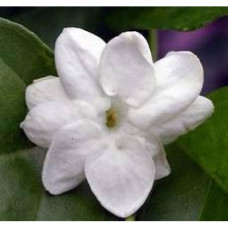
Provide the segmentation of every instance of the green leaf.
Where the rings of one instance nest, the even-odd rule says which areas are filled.
[[[0,117],[0,206],[0,220],[80,220],[114,220],[117,218],[108,213],[98,202],[90,190],[88,184],[85,183],[76,189],[72,191],[57,197],[49,195],[42,186],[41,177],[41,172],[45,151],[38,148],[26,149],[33,146],[26,138],[19,126],[25,117],[27,112],[25,101],[25,88],[34,79],[51,74],[56,74],[54,63],[53,52],[40,40],[31,32],[20,25],[0,18],[0,28],[1,32],[0,39]]]
[[[186,153],[200,166],[228,193],[228,87],[225,87],[212,93],[208,96],[213,102],[215,106],[215,111],[212,117],[208,120],[202,125],[195,130],[180,138],[177,143],[182,149]]]
[[[225,87],[210,94],[209,97],[213,102],[215,106],[215,111],[212,117],[199,127],[193,131],[182,137],[176,142],[166,148],[172,171],[171,175],[163,180],[158,181],[145,208],[140,211],[138,218],[140,220],[228,220],[228,194],[226,193],[228,188],[228,125],[228,87]],[[194,164],[191,160],[192,158],[201,168]]]
[[[45,192],[42,186],[40,177],[43,160],[45,156],[45,150],[35,147],[34,148],[15,152],[16,153],[0,155],[0,181],[1,185],[0,192],[0,220],[14,220],[24,221],[39,220],[44,221],[53,220],[62,221],[72,220],[70,221],[79,220],[83,221],[90,220],[115,220],[116,218],[105,210],[97,201],[95,197],[90,190],[86,182],[74,190],[59,196],[52,196]]]
[[[147,205],[139,214],[138,219],[143,220],[228,220],[228,194],[226,193],[228,188],[228,130],[228,87],[225,87],[210,94],[209,97],[213,102],[215,106],[215,111],[212,117],[208,120],[204,124],[193,131],[182,137],[176,142],[166,148],[168,155],[168,159],[172,168],[172,172],[170,176],[158,182],[153,191]],[[191,157],[202,169],[198,168],[190,159]]]
[[[0,64],[0,142],[0,154],[20,149],[31,146],[19,127],[27,112],[25,103],[24,94],[26,86],[31,83],[33,79],[48,75],[49,74],[56,74],[54,65],[53,52],[37,37],[31,32],[20,25],[14,23],[1,18],[0,19]]]
[[[133,29],[170,29],[187,31],[196,29],[201,27],[208,23],[213,21],[219,17],[226,15],[228,15],[228,7],[139,7],[126,7],[124,8],[117,8],[109,13],[106,18],[106,23],[116,29],[126,30]]]
[[[174,144],[167,147],[166,150],[172,171],[170,176],[158,181],[157,182],[152,192],[150,197],[147,201],[145,206],[138,212],[137,220],[150,221],[156,220],[175,221],[179,221],[218,220],[227,220],[228,208],[228,195],[221,190],[206,174],[195,164],[191,160],[177,145]]]
[[[228,219],[228,194],[221,190],[222,189],[215,184],[213,184],[209,192],[208,191],[207,199],[204,205],[201,215],[200,220],[205,221],[227,221]]]
[[[31,83],[33,79],[52,74],[56,75],[54,64],[53,52],[32,33],[20,25],[19,25],[0,18],[0,108],[0,193],[0,220],[114,220],[118,219],[102,208],[90,190],[86,182],[74,190],[60,196],[52,196],[45,192],[41,182],[41,170],[45,151],[38,148],[28,149],[32,146],[19,128],[19,124],[24,118],[27,112],[24,99],[26,86]],[[170,176],[156,184],[146,207],[142,209],[136,219],[142,220],[227,220],[227,195],[199,168],[181,150],[188,148],[187,153],[218,183],[227,190],[227,168],[225,160],[227,161],[227,153],[224,149],[227,145],[227,109],[226,104],[227,88],[210,95],[216,106],[216,113],[205,125],[194,131],[197,136],[192,136],[193,132],[179,140],[177,144],[168,147],[168,157],[173,171]],[[207,135],[207,140],[201,140]],[[224,119],[223,124],[218,121]]]
[[[2,18],[0,18],[0,28],[1,32],[0,41],[0,51],[1,49],[0,57],[3,62],[11,69],[24,81],[26,85],[30,84],[34,78],[45,76],[48,74],[56,74],[55,68],[54,64],[53,51],[47,46],[33,33],[28,30],[24,27],[18,24],[9,21]]]

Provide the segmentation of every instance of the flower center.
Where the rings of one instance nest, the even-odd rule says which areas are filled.
[[[115,109],[111,108],[107,111],[106,112],[106,125],[108,128],[112,128],[116,126],[118,113],[117,112]]]

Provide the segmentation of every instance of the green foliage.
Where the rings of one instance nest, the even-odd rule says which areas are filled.
[[[0,154],[24,148],[25,145],[29,146],[29,143],[19,128],[19,125],[24,118],[27,110],[25,105],[24,94],[26,86],[31,83],[33,79],[48,75],[49,74],[56,74],[55,71],[53,56],[53,52],[37,37],[33,33],[21,26],[4,19],[0,19],[0,29],[1,33],[0,38],[0,105]]]
[[[228,87],[225,87],[210,94],[209,97],[213,102],[215,106],[215,111],[212,118],[211,118],[203,125],[183,137],[177,142],[185,152],[209,174],[228,194]]]
[[[213,102],[215,106],[215,111],[213,116],[202,125],[193,131],[182,137],[176,142],[166,148],[168,159],[172,168],[172,172],[171,176],[159,181],[154,189],[151,196],[146,205],[139,213],[138,219],[143,220],[228,220],[228,129],[228,87],[225,87],[210,94],[209,97]],[[199,165],[194,164],[193,161]]]
[[[13,221],[17,220],[22,221],[26,221],[37,220],[42,221],[55,220],[60,221],[77,220],[81,221],[90,220],[115,220],[116,218],[106,211],[97,201],[95,197],[90,190],[87,183],[83,184],[75,190],[59,196],[52,196],[45,192],[42,186],[41,179],[41,170],[46,151],[45,150],[35,147],[34,148],[15,152],[11,154],[5,154],[0,156],[0,181],[1,185],[0,192],[0,220],[8,220]]]
[[[106,18],[107,23],[112,27],[119,29],[125,30],[130,29],[170,29],[181,30],[185,31],[192,30],[199,28],[221,16],[228,15],[228,7],[126,7],[124,8],[117,8],[113,11]]]
[[[210,94],[209,97],[213,102],[215,106],[215,111],[213,116],[202,125],[193,131],[182,137],[176,142],[166,148],[168,159],[172,168],[172,172],[171,176],[158,182],[152,194],[145,207],[139,212],[138,219],[143,220],[220,220],[228,220],[228,215],[228,155],[228,87],[225,87]],[[199,165],[198,167],[193,161]]]
[[[20,25],[6,20],[1,18],[0,21],[0,28],[1,32],[0,41],[0,51],[1,49],[0,57],[3,62],[18,75],[19,78],[24,81],[26,85],[30,84],[34,78],[45,76],[47,74],[56,74],[55,71],[53,55],[53,51],[40,40],[36,35]]]
[[[30,84],[32,80],[38,78],[51,74],[56,74],[54,65],[53,52],[40,40],[32,32],[17,24],[0,18],[0,27],[1,31],[0,42],[0,108],[0,181],[1,185],[0,192],[0,220],[111,220],[116,219],[102,208],[89,189],[88,185],[84,184],[75,190],[66,194],[57,197],[51,196],[44,191],[41,182],[41,168],[45,154],[45,152],[37,148],[29,149],[25,149],[33,146],[31,145],[19,127],[25,116],[27,111],[25,104],[25,91],[26,85]]]
[[[25,88],[34,79],[49,75],[56,75],[54,63],[53,52],[36,36],[22,26],[0,18],[0,108],[0,215],[0,220],[114,220],[118,219],[102,208],[90,190],[86,182],[74,190],[60,196],[52,196],[44,191],[41,181],[41,173],[43,160],[45,156],[45,151],[33,146],[27,139],[19,127],[27,112],[25,101]],[[228,132],[228,88],[223,88],[209,95],[215,105],[215,114],[203,125],[187,135],[182,137],[175,143],[165,148],[172,168],[172,174],[168,177],[155,183],[152,193],[145,205],[136,215],[136,220],[228,220],[228,206]]]
[[[162,180],[157,181],[156,185],[145,205],[139,212],[137,219],[145,221],[188,221],[211,220],[227,220],[228,208],[228,195],[225,193],[195,164],[191,160],[176,144],[174,144],[167,147],[166,150],[172,170],[172,174],[168,177]]]

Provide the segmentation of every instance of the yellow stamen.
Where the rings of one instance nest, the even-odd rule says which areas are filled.
[[[106,125],[108,128],[112,128],[116,126],[117,116],[117,112],[113,109],[112,108],[107,111],[106,112]]]

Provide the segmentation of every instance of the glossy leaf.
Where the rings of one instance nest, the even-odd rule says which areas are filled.
[[[45,192],[41,180],[41,172],[45,151],[38,148],[30,149],[24,149],[33,146],[27,139],[19,127],[20,122],[24,119],[27,111],[25,104],[25,91],[26,85],[31,83],[32,80],[50,74],[56,74],[54,65],[53,52],[40,40],[31,32],[20,25],[0,18],[0,27],[1,31],[0,42],[0,109],[0,206],[0,220],[17,220],[21,221],[34,220],[112,220],[116,219],[106,211],[100,205],[90,190],[88,184],[85,183],[75,190],[57,197],[52,196]]]
[[[121,30],[132,29],[171,29],[187,31],[196,29],[201,27],[208,23],[213,21],[219,17],[226,15],[228,15],[228,7],[126,7],[124,8],[117,8],[111,12],[111,14],[106,16],[107,24],[117,29],[123,29]]]
[[[177,144],[181,146],[185,153],[186,153],[200,166],[228,193],[228,87],[225,87],[210,94],[209,97],[213,102],[215,106],[215,111],[212,117],[197,129],[184,136],[178,140]]]
[[[228,86],[209,95],[215,106],[215,112],[213,116],[202,125],[193,131],[182,137],[176,142],[166,148],[168,155],[168,159],[171,165],[172,171],[171,175],[165,179],[158,182],[153,191],[147,205],[139,214],[138,219],[143,220],[220,220],[228,220],[228,194],[224,191],[227,191],[228,171],[228,147],[227,135],[228,123],[227,119],[228,113]],[[193,159],[199,166],[199,167],[190,160]],[[185,155],[187,153],[189,157]]]
[[[47,46],[33,33],[28,30],[24,27],[20,25],[6,20],[0,17],[0,28],[1,32],[0,41],[0,56],[1,60],[15,72],[26,84],[30,84],[34,78],[45,76],[49,73],[55,74],[55,71],[53,55],[53,51]]]
[[[162,180],[158,181],[144,207],[138,212],[137,220],[150,221],[158,220],[159,221],[187,221],[210,220],[227,220],[228,204],[228,195],[225,193],[215,184],[211,180],[197,165],[193,163],[189,157],[185,155],[183,151],[177,146],[173,144],[173,145],[167,147],[166,149],[171,167],[172,173],[170,176]]]
[[[0,220],[12,220],[26,221],[37,220],[44,221],[52,220],[50,221],[84,220],[82,221],[91,220],[115,220],[116,218],[107,212],[97,201],[95,197],[90,190],[87,183],[80,185],[77,189],[59,196],[52,196],[45,192],[41,182],[41,177],[40,177],[43,160],[45,156],[46,151],[35,146],[34,148],[15,152],[16,153],[1,155],[0,158],[0,181],[1,185],[0,190]]]
[[[25,97],[24,93],[26,86],[31,83],[33,79],[48,75],[49,74],[55,74],[55,70],[53,56],[53,52],[37,37],[31,32],[22,26],[1,18],[0,19],[0,108],[0,153],[11,152],[26,147],[31,146],[27,139],[19,128],[19,124],[24,118],[26,114],[26,109],[24,97]]]
[[[227,221],[228,219],[228,194],[221,190],[221,189],[218,185],[214,184],[213,183],[208,193],[207,194],[207,200],[206,200],[201,212],[200,220],[205,221]]]
[[[24,99],[24,94],[26,86],[31,83],[33,79],[55,73],[53,53],[42,41],[24,27],[0,18],[0,20],[0,124],[0,220],[114,220],[118,219],[106,211],[98,202],[92,193],[87,183],[81,185],[73,191],[57,196],[52,196],[45,192],[41,180],[41,172],[45,151],[38,148],[26,149],[32,146],[19,128],[19,124],[24,118],[27,112]],[[140,211],[136,218],[140,220],[227,220],[228,203],[227,194],[211,180],[211,176],[226,191],[228,186],[227,157],[227,120],[228,109],[226,100],[228,96],[228,89],[225,88],[210,95],[216,106],[216,111],[213,117],[201,127],[180,139],[177,143],[167,147],[168,157],[173,171],[170,176],[157,182],[147,203]],[[185,154],[186,153],[202,167],[202,170],[190,160]]]

